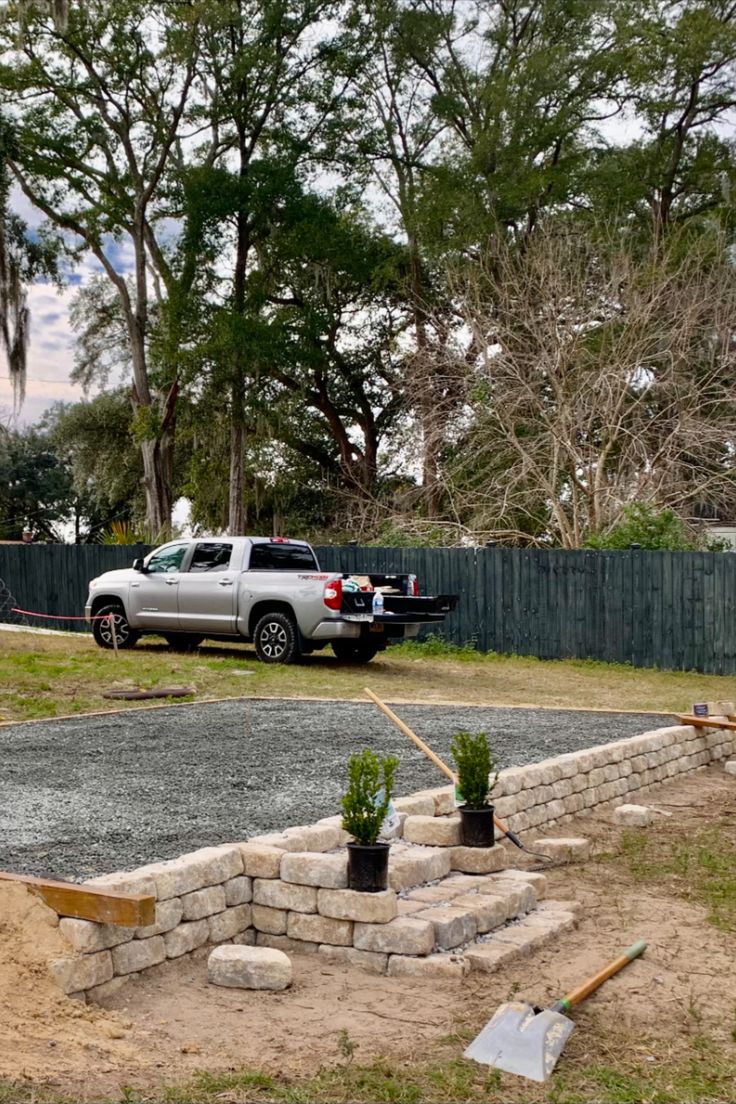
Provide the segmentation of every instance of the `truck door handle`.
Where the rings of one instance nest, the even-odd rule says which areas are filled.
[[[218,586],[222,587],[231,586],[233,581],[230,579],[222,579],[218,581]]]
[[[166,578],[165,581],[166,585],[172,586],[177,585],[179,581],[178,577],[174,577],[170,578]]]

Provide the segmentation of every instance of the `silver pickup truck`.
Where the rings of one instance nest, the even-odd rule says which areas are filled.
[[[143,633],[161,634],[174,648],[195,649],[204,637],[231,642],[253,641],[258,657],[266,663],[290,663],[329,644],[339,660],[366,663],[390,641],[416,637],[422,624],[441,622],[457,603],[457,596],[420,597],[416,576],[376,574],[350,575],[321,571],[312,547],[305,542],[281,538],[236,537],[173,541],[134,561],[132,568],[107,572],[91,581],[85,611],[99,647],[132,647]]]

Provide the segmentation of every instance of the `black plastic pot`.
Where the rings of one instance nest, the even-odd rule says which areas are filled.
[[[348,858],[348,884],[350,889],[365,892],[379,892],[388,888],[388,869],[389,843],[363,844],[352,842],[347,844]]]
[[[494,824],[494,806],[487,805],[477,808],[473,808],[466,806],[460,806],[461,832],[464,845],[470,847],[492,847],[495,841]]]

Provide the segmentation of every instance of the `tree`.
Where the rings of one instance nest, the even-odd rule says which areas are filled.
[[[651,550],[660,550],[689,551],[698,549],[699,543],[689,531],[682,519],[670,508],[659,511],[644,503],[632,503],[624,508],[620,517],[612,527],[606,532],[589,536],[585,542],[584,547],[599,549],[628,549],[634,546]]]
[[[175,156],[195,72],[197,23],[191,7],[126,0],[111,6],[101,0],[90,0],[68,12],[68,20],[56,24],[46,9],[34,6],[28,10],[19,43],[9,22],[0,26],[0,42],[8,59],[0,68],[0,86],[14,101],[15,148],[6,160],[12,177],[53,226],[76,240],[79,251],[90,251],[115,290],[125,323],[132,367],[131,399],[143,464],[147,522],[153,531],[165,530],[170,518],[175,414],[178,383],[176,376],[154,381],[149,368],[150,290],[151,271],[170,281],[160,221],[168,171]],[[123,247],[129,247],[133,271],[129,280],[120,270]]]
[[[24,530],[29,529],[45,540],[58,541],[63,539],[63,523],[71,514],[73,495],[69,472],[54,450],[47,436],[33,429],[22,432],[0,429],[0,535],[1,539],[20,540]]]

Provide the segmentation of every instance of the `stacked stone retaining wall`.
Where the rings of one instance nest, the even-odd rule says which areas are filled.
[[[181,857],[91,879],[89,884],[156,897],[155,924],[138,930],[62,917],[59,927],[70,944],[70,955],[54,964],[55,975],[66,993],[99,1001],[141,971],[216,944],[238,942],[313,953],[395,975],[457,969],[462,971],[475,960],[467,947],[485,939],[492,930],[533,912],[544,891],[543,877],[507,869],[514,862],[514,849],[507,844],[484,850],[461,846],[452,788],[447,786],[396,799],[404,836],[390,847],[389,889],[379,894],[356,893],[347,888],[346,835],[337,817],[240,842],[201,849]],[[620,804],[666,780],[732,756],[736,747],[735,732],[677,725],[500,772],[493,794],[497,814],[526,836],[600,806]],[[571,911],[548,904],[523,937],[536,940],[572,923]],[[497,962],[520,937],[518,928],[494,947],[483,946],[474,956],[478,969]],[[447,953],[465,946],[462,961]]]

